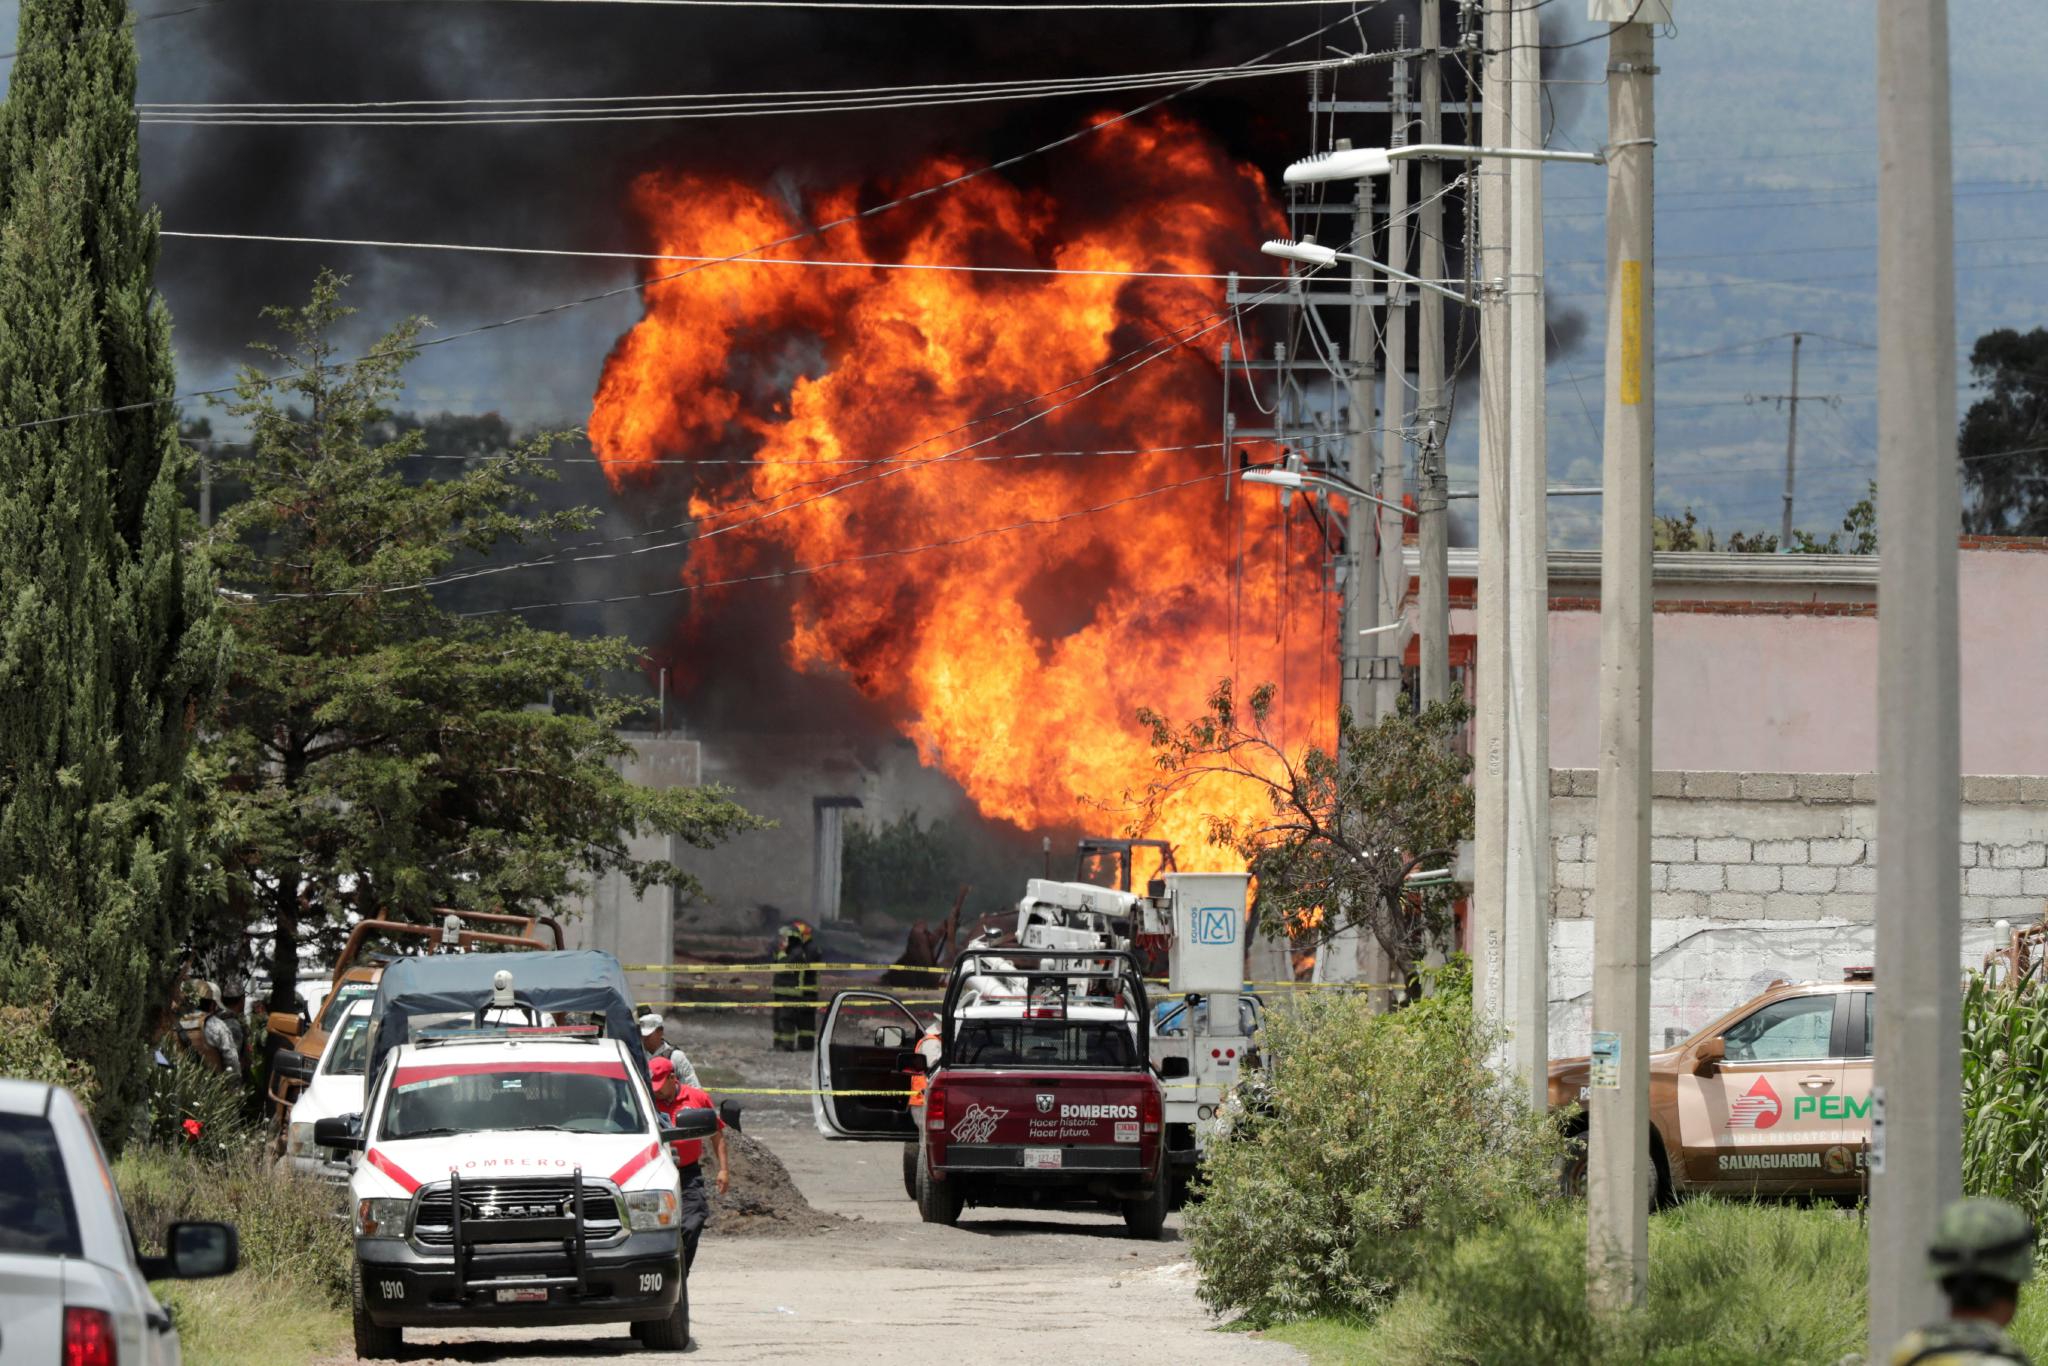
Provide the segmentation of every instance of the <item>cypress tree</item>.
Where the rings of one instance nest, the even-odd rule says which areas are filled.
[[[179,491],[187,462],[177,431],[169,316],[152,283],[160,222],[140,205],[134,47],[123,0],[22,0],[16,62],[0,122],[0,1000],[45,1011],[57,1045],[94,1072],[104,1124],[134,1092],[150,1026],[170,997],[196,885],[185,759],[222,648],[206,574]]]

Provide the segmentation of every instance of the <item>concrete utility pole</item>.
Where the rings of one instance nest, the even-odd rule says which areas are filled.
[[[1788,412],[1788,436],[1779,551],[1790,552],[1792,545],[1795,487],[1797,416],[1800,399],[1798,382],[1800,350],[1804,335],[1795,331],[1792,335],[1791,381],[1787,398]]]
[[[1403,550],[1405,514],[1398,510],[1403,500],[1407,439],[1407,353],[1408,319],[1407,286],[1391,276],[1386,280],[1384,391],[1379,496],[1395,507],[1379,509],[1379,551],[1376,587],[1380,622],[1403,622],[1407,582]],[[1404,630],[1384,630],[1374,637],[1374,717],[1384,717],[1395,711],[1400,690],[1401,654],[1405,647]],[[1386,263],[1403,272],[1408,272],[1408,166],[1396,162],[1389,178]],[[1407,145],[1406,116],[1408,104],[1407,60],[1396,59],[1391,71],[1392,146]],[[1397,19],[1397,46],[1406,49],[1405,23]]]
[[[1421,436],[1418,445],[1418,610],[1421,702],[1424,706],[1447,699],[1449,691],[1449,627],[1447,485],[1442,450],[1444,337],[1442,296],[1424,289],[1418,292],[1418,391],[1415,421]],[[1429,145],[1442,142],[1440,45],[1442,31],[1441,0],[1422,0],[1420,11],[1420,141]],[[1444,278],[1440,162],[1430,157],[1420,165],[1418,231],[1420,238],[1419,275],[1426,279]]]
[[[1375,701],[1367,677],[1377,637],[1361,633],[1380,624],[1377,565],[1373,545],[1376,510],[1370,503],[1353,502],[1346,517],[1345,613],[1340,655],[1342,676],[1341,701],[1357,719],[1370,720]],[[1360,267],[1352,273],[1349,351],[1351,366],[1349,410],[1351,430],[1347,476],[1356,487],[1370,490],[1374,481],[1376,403],[1375,342],[1370,303],[1373,284],[1367,271]],[[1370,181],[1358,182],[1352,234],[1369,252],[1373,231],[1373,193]],[[1338,149],[1348,149],[1349,140],[1338,140]]]
[[[1653,22],[1670,22],[1665,0],[1591,0],[1591,18],[1615,23],[1609,38],[1608,88],[1607,307],[1601,579],[1601,634],[1594,914],[1593,1073],[1589,1090],[1588,1294],[1595,1310],[1618,1310],[1643,1303],[1648,1273],[1648,1205],[1654,1170],[1648,1150],[1648,1084],[1652,723],[1652,497],[1654,474],[1653,150]]]
[[[1510,387],[1507,707],[1506,938],[1511,966],[1507,989],[1512,1063],[1531,1105],[1541,1108],[1547,1101],[1550,890],[1554,860],[1550,829],[1547,529],[1544,258],[1540,160],[1509,162],[1509,361]],[[1512,14],[1509,71],[1511,145],[1537,149],[1543,145],[1538,11],[1532,0],[1517,0]]]
[[[1495,1024],[1507,1024],[1506,864],[1508,636],[1507,606],[1509,543],[1507,484],[1509,337],[1505,311],[1492,305],[1497,283],[1506,276],[1506,163],[1489,159],[1471,169],[1476,201],[1479,267],[1476,284],[1480,329],[1476,616],[1473,737],[1475,809],[1474,882],[1470,916],[1476,1013]],[[1507,75],[1509,36],[1508,0],[1483,0],[1482,144],[1492,147],[1509,145]]]
[[[1938,1315],[1941,1299],[1922,1268],[1939,1209],[1960,1194],[1959,730],[1957,572],[1959,526],[1949,32],[1947,0],[1880,0],[1877,8],[1879,523],[1881,541],[1878,685],[1878,877],[1875,958],[1883,990],[1877,994],[1873,1115],[1883,1120],[1872,1154],[1869,1291],[1870,1359],[1883,1361],[1903,1332]]]

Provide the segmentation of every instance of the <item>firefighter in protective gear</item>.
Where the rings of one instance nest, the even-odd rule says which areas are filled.
[[[2019,1291],[2032,1275],[2035,1231],[2029,1218],[2011,1204],[1995,1199],[1973,1198],[1953,1202],[1943,1211],[1928,1254],[1930,1271],[1950,1303],[1949,1319],[1916,1331],[1898,1345],[1890,1359],[1893,1366],[1985,1366],[1989,1363],[2029,1362],[2029,1358],[2003,1331],[2017,1312]]]
[[[816,1046],[816,1009],[817,973],[810,965],[820,960],[812,941],[812,930],[806,921],[798,920],[782,927],[773,959],[779,969],[772,974],[772,995],[778,1003],[774,1011],[774,1048],[779,1051],[810,1051]]]

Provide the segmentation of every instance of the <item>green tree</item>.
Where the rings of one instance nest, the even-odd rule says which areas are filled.
[[[1235,849],[1258,879],[1257,906],[1262,928],[1271,934],[1320,925],[1322,937],[1351,926],[1363,927],[1409,976],[1411,999],[1419,994],[1420,967],[1429,949],[1446,943],[1455,895],[1450,885],[1410,888],[1408,878],[1422,868],[1445,865],[1472,831],[1474,794],[1466,780],[1471,764],[1455,742],[1471,713],[1461,694],[1417,712],[1407,703],[1374,724],[1361,723],[1344,710],[1334,752],[1311,744],[1291,753],[1272,734],[1274,690],[1270,683],[1256,688],[1240,707],[1228,679],[1213,690],[1205,714],[1180,726],[1149,710],[1141,711],[1160,773],[1144,794],[1148,818],[1172,792],[1217,777],[1256,784],[1267,796],[1265,815],[1253,821],[1213,815],[1207,824],[1210,842]]]
[[[290,998],[301,940],[351,913],[425,918],[434,907],[559,909],[596,874],[622,872],[636,885],[696,886],[677,864],[633,857],[627,836],[659,832],[703,848],[761,823],[715,788],[647,789],[624,780],[616,764],[630,749],[617,735],[638,706],[605,692],[604,675],[633,667],[638,656],[626,642],[533,630],[511,613],[463,618],[435,599],[434,582],[459,576],[498,543],[541,540],[589,526],[587,509],[531,515],[531,481],[547,477],[544,437],[467,466],[451,479],[406,477],[423,432],[385,425],[422,320],[402,322],[359,359],[341,359],[332,332],[351,311],[340,301],[346,279],[323,272],[304,307],[267,309],[283,340],[256,349],[289,376],[280,383],[247,368],[228,411],[249,425],[249,444],[224,456],[224,473],[248,495],[222,512],[214,530],[239,650],[203,761],[231,928],[261,915],[274,923],[273,1007]]]
[[[1653,519],[1653,545],[1656,550],[1768,554],[1780,552],[1780,536],[1773,532],[1734,532],[1722,540],[1712,528],[1700,526],[1695,512],[1688,506],[1681,516],[1659,516]],[[1869,483],[1865,494],[1846,511],[1840,529],[1821,539],[1802,528],[1794,528],[1790,554],[1877,554],[1876,482]]]
[[[1972,388],[1982,392],[1961,420],[1958,447],[1967,499],[1962,520],[1966,531],[1985,534],[2048,536],[2048,329],[2036,328],[2026,334],[2006,327],[1979,336],[1971,351]]]
[[[169,316],[151,282],[160,225],[139,197],[134,48],[122,0],[23,0],[6,105],[0,111],[0,998],[44,1015],[55,1047],[90,1069],[103,1118],[120,1112],[136,1092],[146,1031],[170,990],[194,901],[186,759],[196,718],[218,673],[221,641],[204,566],[192,552],[179,489],[187,461],[177,438]]]

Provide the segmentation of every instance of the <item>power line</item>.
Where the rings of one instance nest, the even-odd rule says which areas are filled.
[[[879,270],[929,271],[1044,276],[1069,276],[1223,281],[1233,277],[1226,273],[978,265],[938,262],[873,262],[857,260],[705,255],[517,247],[497,245],[168,230],[159,233],[166,238],[453,252],[563,258],[655,262],[694,262],[708,264],[751,264]],[[1259,283],[1287,281],[1288,275],[1235,275],[1238,280]]]
[[[679,595],[720,588],[805,577],[833,568],[949,548],[1020,530],[1060,524],[1182,489],[1235,475],[1234,470],[1220,470],[1142,491],[1104,503],[1050,517],[1027,519],[946,539],[913,546],[889,548],[766,573],[678,585],[668,589],[573,600],[548,601],[461,614],[469,618],[553,609],[605,605]]]
[[[1073,132],[1039,146],[940,181],[897,198],[732,254],[726,261],[756,255],[828,232],[925,198],[943,194],[963,184],[1065,146],[1132,119],[1204,87],[1212,81],[1205,79],[1166,93],[1124,111],[1090,122]],[[587,295],[411,344],[404,351],[414,352],[522,324],[682,278],[718,262],[704,262],[668,274]],[[93,417],[170,405],[184,400],[240,392],[240,384],[191,391],[123,405],[108,405],[11,424],[13,430],[23,430]],[[1311,41],[1382,5],[1389,0],[1368,0],[1354,5],[1344,16],[1250,58],[1239,66],[1251,66]],[[402,353],[370,351],[349,362],[336,362],[334,368]],[[263,388],[288,381],[292,375],[254,377],[253,383]]]

